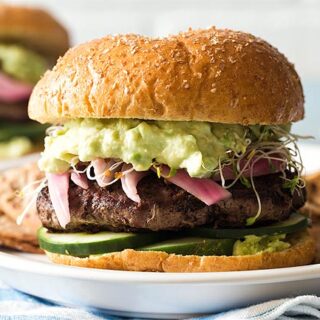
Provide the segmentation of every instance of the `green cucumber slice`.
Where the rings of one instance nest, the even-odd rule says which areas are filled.
[[[54,253],[83,257],[95,254],[101,254],[120,251],[130,248],[134,248],[154,243],[163,239],[163,235],[159,233],[126,233],[104,232],[100,232],[95,234],[81,233],[51,233],[45,228],[40,228],[38,232],[39,245],[44,250]]]
[[[230,228],[218,229],[207,227],[199,227],[185,231],[188,235],[195,236],[211,238],[219,238],[240,239],[248,235],[256,235],[258,236],[263,235],[284,234],[288,234],[296,232],[304,229],[308,227],[309,223],[308,218],[298,213],[293,213],[287,220],[273,224],[268,226],[254,227],[240,229]]]
[[[216,239],[200,238],[191,237],[187,238],[183,238],[165,241],[142,247],[136,250],[143,251],[163,251],[169,253],[184,255],[195,255],[204,256],[217,255],[215,256],[224,255],[232,255],[233,247],[235,240],[231,239]]]
[[[21,136],[27,137],[33,140],[36,140],[45,136],[45,131],[47,127],[46,125],[42,125],[38,123],[34,122],[21,123],[6,122],[2,122],[1,120],[0,125],[0,142],[3,142],[9,140],[14,137]]]
[[[179,233],[128,233],[100,232],[95,234],[81,233],[51,233],[45,228],[41,228],[38,233],[40,247],[45,250],[54,253],[64,254],[81,257],[97,254],[101,254],[120,251],[131,248],[143,251],[161,251],[184,255],[232,255],[233,247],[235,239],[241,239],[248,235],[255,235],[259,236],[263,235],[288,234],[302,230],[308,227],[308,218],[298,213],[293,213],[287,220],[268,226],[239,229],[216,229],[208,227],[200,227]],[[172,240],[163,240],[170,238]]]

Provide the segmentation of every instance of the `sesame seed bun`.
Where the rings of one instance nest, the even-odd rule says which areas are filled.
[[[61,24],[53,18],[50,14],[43,10],[34,8],[8,5],[4,4],[0,4],[0,42],[20,43],[37,51],[48,57],[56,59],[65,53],[69,47],[69,40],[67,32]]]
[[[303,232],[290,236],[289,240],[291,244],[290,248],[282,251],[273,253],[265,252],[260,254],[241,256],[198,256],[192,255],[186,256],[164,253],[166,252],[146,252],[129,249],[119,252],[81,258],[53,253],[45,252],[53,262],[60,264],[82,267],[93,268],[132,271],[178,272],[212,272],[235,271],[253,270],[290,267],[309,264],[315,259],[315,242],[308,232]]]
[[[179,121],[185,120],[204,121],[225,123],[254,124],[283,124],[302,119],[304,114],[304,101],[302,87],[298,76],[293,67],[284,56],[268,43],[247,33],[212,28],[205,30],[191,30],[168,38],[154,39],[135,35],[109,36],[77,46],[70,50],[58,62],[52,71],[47,72],[34,89],[29,105],[29,116],[40,122],[62,123],[74,118],[132,118]]]

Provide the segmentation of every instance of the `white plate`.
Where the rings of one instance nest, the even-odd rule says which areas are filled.
[[[0,171],[6,170],[8,169],[17,167],[30,162],[36,161],[39,159],[40,155],[39,153],[35,153],[27,155],[26,155],[16,159],[2,160],[0,162]]]
[[[191,315],[217,312],[277,298],[306,294],[313,294],[320,295],[320,264],[300,267],[254,271],[211,273],[168,274],[98,270],[55,265],[49,262],[45,256],[18,253],[11,251],[1,251],[0,256],[0,279],[18,290],[62,304],[90,308],[97,308],[117,315],[162,318],[184,318]],[[301,149],[308,174],[320,169],[320,146],[303,145]]]
[[[88,269],[55,265],[51,264],[45,257],[10,252],[6,253],[2,252],[0,256],[0,277],[9,285],[21,291],[56,302],[67,305],[101,309],[113,314],[128,316],[162,318],[184,318],[191,315],[216,312],[259,302],[271,299],[303,294],[320,294],[320,264],[314,265],[290,268],[254,271],[211,273],[191,273],[187,274],[130,272]]]

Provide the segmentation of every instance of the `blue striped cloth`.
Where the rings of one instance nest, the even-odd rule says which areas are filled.
[[[84,310],[64,307],[36,298],[27,295],[16,291],[0,283],[0,319],[3,320],[106,320],[119,320],[120,318],[103,314],[100,312],[91,312]],[[320,297],[310,296],[300,296],[295,298],[275,300],[246,308],[231,311],[220,314],[206,316],[199,318],[194,318],[193,320],[267,320],[302,320],[313,320],[320,319]]]

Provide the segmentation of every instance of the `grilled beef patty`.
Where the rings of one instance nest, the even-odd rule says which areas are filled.
[[[38,196],[37,205],[39,216],[44,226],[55,231],[85,231],[94,232],[103,230],[126,231],[143,231],[178,230],[208,224],[218,226],[241,227],[245,226],[246,219],[256,215],[258,207],[254,192],[238,182],[229,190],[232,194],[231,198],[217,203],[212,206],[208,206],[182,189],[172,184],[166,183],[163,179],[159,179],[153,172],[146,177],[138,184],[138,192],[141,198],[141,203],[137,204],[128,198],[123,191],[120,182],[115,183],[109,187],[101,188],[95,182],[91,182],[89,188],[85,190],[70,181],[69,196],[69,204],[71,216],[71,221],[64,230],[60,227],[49,196],[48,188],[44,188]],[[255,185],[261,199],[262,207],[262,212],[257,223],[263,223],[283,220],[287,218],[292,211],[301,207],[305,201],[305,193],[296,191],[293,195],[287,190],[282,188],[283,181],[277,173],[255,178]]]
[[[0,100],[0,119],[3,120],[21,121],[25,121],[29,120],[27,108],[28,104],[28,100],[20,102],[14,103],[9,103],[1,102]]]

